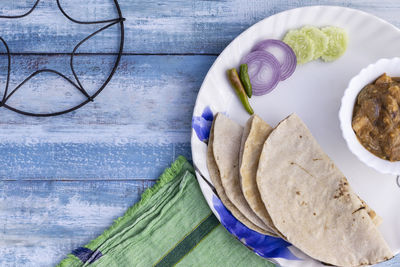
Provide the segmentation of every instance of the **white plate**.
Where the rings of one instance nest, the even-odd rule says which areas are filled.
[[[241,58],[249,52],[255,43],[264,39],[281,39],[287,31],[304,25],[323,26],[332,25],[345,28],[349,36],[349,47],[345,54],[339,59],[331,63],[316,61],[299,66],[291,77],[279,84],[275,90],[264,96],[251,98],[250,102],[255,112],[271,125],[275,125],[289,114],[295,112],[302,118],[326,153],[331,157],[347,177],[354,190],[384,219],[379,229],[395,254],[400,253],[400,236],[397,231],[400,227],[400,189],[396,182],[396,176],[382,174],[367,166],[349,151],[342,136],[339,124],[338,113],[342,97],[350,79],[364,67],[380,58],[390,58],[400,55],[400,30],[388,23],[374,16],[360,11],[341,7],[313,6],[286,11],[267,18],[252,26],[236,38],[221,54],[210,69],[199,92],[193,114],[194,125],[200,120],[204,129],[209,125],[209,117],[200,119],[204,110],[208,107],[214,112],[224,112],[231,118],[243,125],[249,117],[226,79],[226,70],[233,67],[238,67]],[[221,221],[221,211],[217,212],[215,205],[218,205],[211,189],[199,173],[210,181],[206,163],[206,143],[201,141],[193,129],[191,141],[193,162],[198,170],[197,177],[203,193],[210,207]],[[291,245],[288,250],[304,261],[274,258],[272,259],[283,266],[321,266],[319,262],[312,260]],[[245,243],[246,238],[238,237]],[[234,233],[236,229],[227,229]],[[224,224],[227,228],[231,226]]]

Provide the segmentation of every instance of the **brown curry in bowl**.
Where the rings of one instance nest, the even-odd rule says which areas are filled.
[[[368,150],[375,155],[383,159],[391,161],[400,161],[400,113],[399,109],[400,101],[400,77],[391,77],[384,74],[372,83],[365,86],[360,92],[357,97],[353,113],[352,127],[360,143]]]

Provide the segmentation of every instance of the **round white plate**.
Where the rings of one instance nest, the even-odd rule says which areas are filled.
[[[243,126],[249,117],[242,106],[226,78],[226,70],[238,66],[242,57],[247,54],[256,43],[264,39],[281,39],[288,30],[310,25],[321,27],[331,25],[345,28],[349,36],[349,45],[345,54],[339,59],[330,63],[315,61],[299,66],[290,78],[278,84],[277,88],[267,95],[251,98],[250,102],[255,112],[271,125],[275,125],[284,118],[294,112],[301,117],[324,150],[333,160],[346,176],[355,192],[384,219],[379,229],[395,254],[400,252],[400,188],[396,181],[396,176],[382,174],[367,166],[349,151],[342,136],[339,124],[338,113],[343,93],[352,77],[356,75],[361,69],[381,58],[391,58],[400,55],[400,30],[388,23],[374,16],[360,11],[342,7],[314,6],[289,10],[269,17],[255,24],[240,35],[226,47],[210,69],[199,92],[193,114],[193,124],[196,130],[192,130],[191,142],[193,162],[197,169],[197,177],[203,193],[214,214],[221,220],[221,212],[212,190],[205,179],[211,183],[206,164],[206,143],[199,139],[207,135],[207,128],[210,124],[210,114],[204,113],[208,106],[212,113],[223,112]],[[292,246],[287,247],[292,254],[304,260],[290,260],[282,258],[272,257],[274,261],[284,266],[320,266],[320,263],[311,259]],[[231,229],[225,221],[224,226],[235,235],[235,229]],[[259,248],[255,248],[250,241],[247,245],[251,247],[259,254]],[[239,237],[245,244],[246,238]]]

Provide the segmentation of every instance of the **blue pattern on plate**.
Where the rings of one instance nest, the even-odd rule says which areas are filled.
[[[292,245],[280,238],[270,236],[261,234],[248,228],[236,219],[225,207],[218,197],[213,194],[213,206],[218,213],[222,224],[226,229],[250,249],[260,256],[266,258],[283,258],[291,260],[301,260],[293,255],[287,247]],[[202,116],[194,116],[192,119],[192,126],[198,137],[202,142],[207,142],[209,137],[210,132],[214,116],[209,106],[207,106],[203,111]]]
[[[221,222],[224,227],[239,240],[248,247],[261,257],[268,258],[282,258],[290,260],[301,260],[293,255],[287,247],[292,245],[280,238],[270,236],[261,234],[248,228],[236,219],[225,207],[219,198],[213,195],[213,205],[220,217]]]
[[[210,132],[213,120],[213,114],[209,106],[207,106],[203,111],[202,115],[200,116],[194,116],[192,119],[192,127],[196,133],[199,139],[204,142],[207,142]]]
[[[88,248],[84,247],[79,247],[71,252],[71,254],[75,256],[81,260],[83,264],[88,262],[89,264],[94,262],[100,258],[101,256],[102,258],[102,254],[101,252],[96,250],[95,252]]]

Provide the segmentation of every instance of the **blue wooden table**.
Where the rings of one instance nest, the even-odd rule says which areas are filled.
[[[126,30],[124,54],[117,72],[106,89],[91,103],[79,110],[59,117],[43,118],[25,117],[0,107],[0,266],[51,266],[58,262],[73,249],[83,245],[98,235],[128,208],[138,200],[141,194],[179,154],[190,158],[191,115],[197,93],[208,69],[225,46],[244,30],[259,20],[284,10],[306,5],[340,5],[360,9],[376,15],[400,27],[400,6],[397,1],[379,0],[349,1],[340,0],[310,1],[249,0],[215,1],[180,0],[171,1],[151,0],[144,1],[120,0]],[[42,0],[30,17],[16,21],[0,22],[0,35],[6,39],[13,53],[11,84],[15,84],[38,68],[52,68],[69,73],[68,59],[74,45],[98,27],[71,24],[57,9],[55,0]],[[119,34],[118,29],[111,27],[79,50],[77,70],[86,88],[97,88],[114,60]],[[16,105],[38,109],[49,108],[55,102],[62,106],[67,104],[65,99],[73,98],[57,77],[42,75],[27,84],[24,92],[13,100]],[[111,0],[61,0],[66,12],[81,20],[96,20],[113,18],[116,10]],[[33,0],[16,0],[0,2],[0,14],[22,14],[34,4]],[[6,71],[5,58],[3,53],[0,57],[0,88],[4,87]],[[398,257],[383,266],[400,266]],[[35,97],[44,98],[41,105],[37,106]],[[58,94],[65,91],[65,95],[60,99]]]

